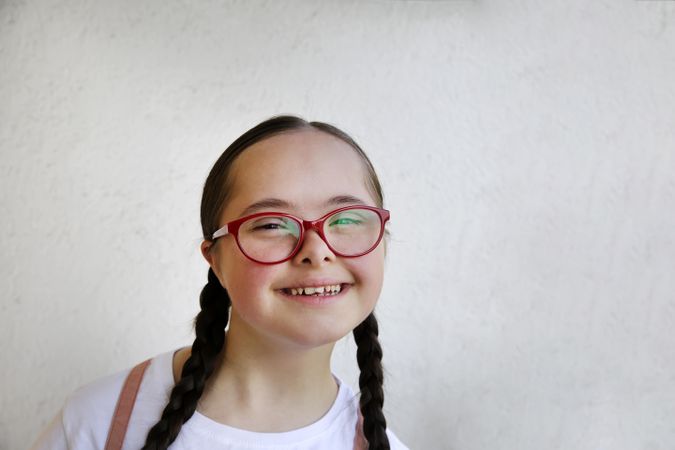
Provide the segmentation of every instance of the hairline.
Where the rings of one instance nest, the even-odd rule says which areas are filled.
[[[361,165],[364,169],[363,177],[364,184],[368,192],[375,202],[378,207],[384,207],[378,200],[379,196],[369,173],[369,168],[370,162],[362,151],[347,140],[330,132],[309,123],[300,127],[272,132],[264,137],[250,144],[243,148],[232,161],[222,188],[225,193],[219,206],[216,217],[221,218],[227,205],[231,199],[231,194],[233,191],[235,169],[241,156],[247,151],[253,147],[270,139],[282,135],[287,135],[305,132],[320,133],[333,138],[345,144],[360,157]]]

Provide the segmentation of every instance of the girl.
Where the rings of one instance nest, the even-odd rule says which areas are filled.
[[[35,444],[34,449],[91,449],[95,448],[192,449],[406,449],[387,427],[383,411],[383,375],[377,323],[373,311],[382,286],[385,249],[383,238],[389,214],[383,207],[383,194],[372,164],[359,146],[345,133],[328,124],[283,115],[266,121],[243,134],[218,158],[205,183],[201,206],[201,217],[204,240],[200,249],[209,266],[208,281],[200,296],[201,310],[195,320],[196,338],[192,346],[160,355],[128,371],[118,373],[78,389]],[[356,342],[360,392],[359,397],[329,370],[334,343],[352,330]]]

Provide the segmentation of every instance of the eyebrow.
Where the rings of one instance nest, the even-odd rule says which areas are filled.
[[[266,198],[261,200],[260,200],[253,203],[243,210],[239,217],[250,215],[262,209],[272,208],[287,209],[296,209],[296,204],[277,198]],[[326,206],[336,206],[352,204],[357,204],[366,205],[366,202],[354,196],[348,195],[338,195],[331,198],[323,204]]]

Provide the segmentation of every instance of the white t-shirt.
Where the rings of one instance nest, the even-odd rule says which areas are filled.
[[[216,422],[196,411],[182,427],[170,450],[201,450],[208,449],[221,450],[268,449],[289,450],[352,449],[358,420],[358,398],[350,387],[336,377],[339,386],[336,400],[328,412],[313,424],[292,431],[279,433],[260,433],[235,428]],[[103,449],[119,394],[130,369],[102,378],[80,388],[68,397],[65,404],[33,446],[31,450],[84,450]],[[174,385],[173,372],[173,357],[175,350],[154,357],[146,371],[138,393],[125,438],[123,450],[139,450],[144,444],[148,431],[159,419]],[[391,431],[386,430],[392,450],[408,450]]]

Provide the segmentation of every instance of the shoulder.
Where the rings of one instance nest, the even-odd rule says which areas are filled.
[[[97,448],[102,447],[106,440],[108,431],[117,403],[119,395],[124,383],[132,368],[129,368],[98,379],[80,387],[68,397],[62,411],[62,422],[65,435],[72,448]],[[172,365],[174,350],[156,356],[152,359],[145,372],[137,397],[129,427],[129,431],[138,423],[147,421],[134,419],[151,418],[157,419],[168,397],[168,393],[173,386]]]

